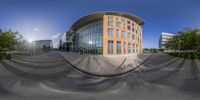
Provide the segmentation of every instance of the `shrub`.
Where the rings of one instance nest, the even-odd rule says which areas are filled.
[[[186,53],[186,58],[188,59],[192,59],[192,54],[190,53]]]
[[[179,57],[189,59],[200,59],[200,53],[184,52],[180,52],[182,53],[168,53],[168,55]]]
[[[199,56],[199,54],[194,54],[194,59],[199,59],[200,54]]]
[[[0,60],[3,60],[7,58],[6,55],[6,53],[0,53]]]

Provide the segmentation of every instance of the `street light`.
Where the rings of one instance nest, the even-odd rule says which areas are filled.
[[[179,42],[179,57],[180,55],[180,50],[181,42],[180,38],[178,38]]]
[[[179,37],[178,41],[179,39],[179,53],[180,51],[180,47],[181,43],[180,45],[181,41]]]
[[[34,57],[35,55],[35,40],[34,42]]]
[[[27,56],[30,56],[30,45],[32,41],[31,39],[29,40],[28,41],[28,47],[27,52]]]

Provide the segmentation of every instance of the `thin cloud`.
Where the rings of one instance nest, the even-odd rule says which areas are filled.
[[[40,31],[40,29],[36,27],[35,26],[34,31],[36,31],[36,32]]]
[[[50,37],[53,39],[56,39],[60,37],[60,36],[59,32],[58,34],[56,34]]]

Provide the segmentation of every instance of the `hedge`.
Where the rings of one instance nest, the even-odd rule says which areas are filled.
[[[194,52],[184,52],[178,53],[179,52],[175,53],[168,53],[169,55],[183,58],[190,59],[200,59],[200,53],[198,52],[192,53]]]
[[[3,60],[7,58],[6,53],[0,53],[0,60]]]

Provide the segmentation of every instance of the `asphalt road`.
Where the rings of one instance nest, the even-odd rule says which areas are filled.
[[[11,61],[0,61],[0,100],[105,100],[103,99],[110,100],[200,100],[200,76],[199,71],[200,65],[200,61],[196,60],[188,60],[174,57],[162,54],[154,54],[142,65],[136,70],[128,74],[118,77],[112,77],[108,78],[102,77],[95,77],[91,76],[78,72],[75,70],[59,56],[58,52],[52,52],[34,57],[18,56],[14,57]]]

